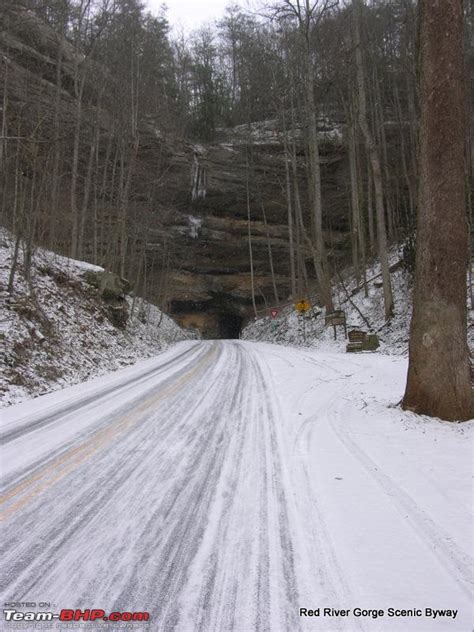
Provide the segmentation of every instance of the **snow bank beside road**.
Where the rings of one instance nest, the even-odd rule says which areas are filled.
[[[401,263],[401,249],[392,251],[390,258],[392,287],[396,312],[390,322],[386,322],[384,313],[383,292],[381,285],[380,266],[377,262],[367,269],[368,297],[360,286],[358,290],[351,270],[347,270],[342,274],[345,289],[340,281],[335,281],[333,289],[333,298],[336,309],[345,310],[348,328],[361,328],[366,331],[371,330],[378,335],[380,342],[380,352],[388,354],[408,355],[409,333],[412,309],[412,282],[408,273]],[[313,303],[313,310],[303,317],[291,305],[281,308],[276,319],[272,319],[270,315],[251,321],[242,332],[242,339],[286,345],[307,347],[327,351],[345,351],[347,341],[344,337],[344,328],[337,326],[337,337],[335,341],[333,327],[325,327],[324,320],[325,310]],[[468,310],[468,338],[471,350],[474,350],[474,310]],[[350,295],[349,301],[346,293]]]
[[[397,405],[403,395],[407,366],[406,358],[377,354],[347,354],[315,352],[259,344],[253,345],[261,362],[266,364],[283,423],[288,469],[294,489],[306,489],[308,496],[297,492],[295,503],[301,516],[306,516],[306,545],[312,541],[316,552],[312,569],[309,555],[305,576],[314,578],[315,568],[327,566],[320,597],[312,584],[302,591],[302,607],[368,608],[385,609],[383,618],[321,618],[304,620],[304,630],[358,630],[420,632],[467,630],[472,626],[473,562],[473,469],[472,464],[474,421],[457,424],[435,420],[403,411]],[[387,618],[387,609],[431,608],[458,609],[456,620],[409,617]],[[327,591],[331,583],[334,592]]]
[[[411,314],[411,285],[409,276],[401,266],[391,274],[396,309],[394,319],[386,325],[384,315],[383,294],[380,286],[379,264],[367,270],[367,278],[372,279],[368,284],[368,297],[361,288],[357,293],[355,280],[347,274],[344,282],[347,292],[352,295],[351,300],[347,300],[347,294],[340,282],[335,284],[333,291],[335,309],[345,310],[348,329],[352,327],[368,330],[368,322],[371,328],[379,336],[382,352],[404,355],[408,350],[409,329]],[[252,322],[244,329],[242,338],[250,340],[270,342],[279,344],[311,347],[331,351],[344,351],[347,342],[344,337],[344,328],[337,327],[337,340],[334,340],[334,332],[332,327],[325,327],[324,320],[325,310],[313,304],[313,309],[303,317],[291,306],[282,309],[276,319],[265,317]],[[399,253],[393,253],[390,264],[397,264]],[[366,320],[362,319],[361,312]]]
[[[0,406],[6,406],[127,366],[140,359],[156,355],[175,342],[193,337],[153,305],[137,299],[133,316],[124,329],[116,328],[108,318],[105,306],[97,290],[86,283],[82,275],[89,270],[98,271],[103,269],[88,263],[69,259],[41,249],[35,251],[32,272],[38,307],[29,295],[20,254],[13,295],[6,292],[13,253],[13,242],[6,232],[2,230],[0,237],[0,333],[1,361],[4,368],[0,377]],[[127,297],[130,313],[132,299]]]

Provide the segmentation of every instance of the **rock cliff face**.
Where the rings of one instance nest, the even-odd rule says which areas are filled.
[[[271,268],[273,263],[275,283],[280,301],[288,300],[290,293],[288,230],[283,139],[275,121],[252,124],[250,132],[241,128],[220,130],[218,140],[205,145],[187,146],[179,157],[177,171],[180,182],[175,192],[173,208],[163,223],[163,228],[151,230],[149,247],[153,249],[153,235],[159,244],[165,234],[170,236],[175,247],[170,278],[171,312],[183,326],[194,325],[206,336],[234,336],[253,313],[249,249],[249,232],[253,259],[255,298],[258,310],[276,303]],[[342,256],[347,250],[346,162],[340,130],[326,128],[322,122],[320,132],[325,206],[326,240],[331,246],[332,258]],[[305,246],[301,246],[311,282],[313,277],[311,254]],[[299,146],[301,190],[305,189],[303,178],[305,163],[303,148]],[[247,164],[251,160],[249,192],[250,223],[248,219],[247,192]],[[307,226],[310,219],[306,210]]]
[[[259,122],[237,128],[220,130],[212,143],[196,144],[183,140],[160,128],[158,121],[141,119],[135,173],[130,194],[129,213],[146,227],[147,260],[161,260],[165,248],[167,253],[166,295],[170,312],[182,325],[198,327],[205,337],[232,337],[237,335],[243,322],[253,315],[249,253],[249,233],[253,259],[255,299],[258,309],[276,302],[270,264],[272,259],[276,289],[281,300],[289,299],[289,256],[283,139],[276,121]],[[8,86],[8,110],[14,121],[18,113],[28,110],[41,117],[42,129],[55,127],[53,119],[58,92],[56,70],[58,46],[62,46],[62,75],[60,91],[60,116],[63,128],[72,133],[75,119],[74,80],[75,66],[86,62],[76,59],[74,49],[31,13],[19,7],[11,11],[7,29],[0,31],[1,83]],[[332,260],[341,256],[347,248],[347,169],[341,129],[322,120],[320,129],[325,227]],[[106,139],[115,122],[106,101],[97,109],[95,93],[108,70],[92,64],[87,73],[82,111],[83,125],[100,125],[99,137]],[[297,131],[298,157],[302,191],[304,191],[305,159],[302,129]],[[148,269],[150,285],[162,285],[163,265]],[[70,231],[66,212],[59,248],[66,252]],[[309,251],[303,249],[310,282],[314,275]],[[89,147],[82,142],[80,162],[86,165]],[[156,182],[152,199],[143,192],[150,181]],[[68,174],[62,180],[65,200],[68,196]],[[303,198],[304,211],[309,227],[308,202]],[[112,210],[104,209],[104,217],[111,214]],[[106,154],[105,139],[100,150]],[[92,245],[86,251],[92,259]]]

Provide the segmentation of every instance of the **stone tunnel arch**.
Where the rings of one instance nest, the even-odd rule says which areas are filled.
[[[204,339],[238,339],[245,321],[244,317],[240,314],[238,309],[234,309],[223,302],[213,300],[208,302],[185,301],[173,301],[171,307],[171,315],[181,326],[198,330]]]

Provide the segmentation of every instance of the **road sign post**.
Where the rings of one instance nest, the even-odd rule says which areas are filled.
[[[308,299],[302,299],[295,304],[295,308],[300,316],[300,331],[302,334],[304,344],[306,341],[306,329],[305,314],[311,309],[311,305]]]
[[[346,315],[343,310],[336,310],[327,314],[325,318],[325,326],[333,326],[334,332],[334,339],[337,339],[336,326],[344,326],[345,337],[347,337]]]

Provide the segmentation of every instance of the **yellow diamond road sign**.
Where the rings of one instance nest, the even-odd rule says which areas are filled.
[[[311,307],[310,302],[306,299],[304,299],[295,304],[295,307],[298,312],[303,313],[307,312]]]

